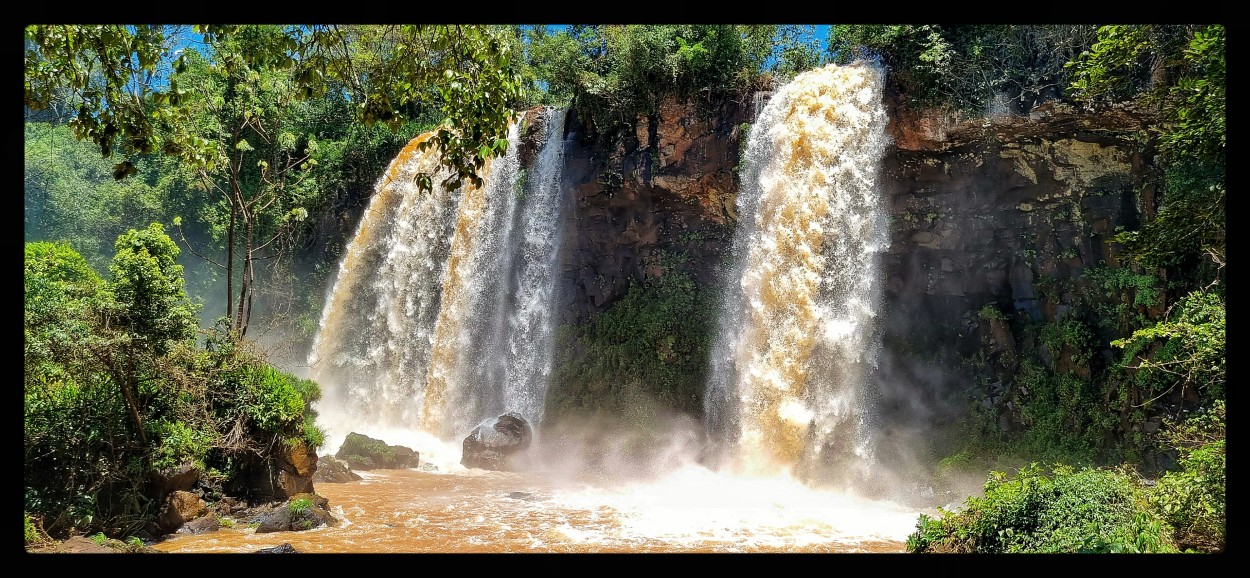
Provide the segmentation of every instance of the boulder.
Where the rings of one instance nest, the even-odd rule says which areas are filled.
[[[328,506],[328,499],[310,492],[293,496],[286,502],[273,508],[259,517],[259,523],[254,533],[266,533],[282,531],[299,531],[327,525],[336,527],[338,520],[326,510]]]
[[[200,534],[215,531],[221,528],[220,522],[216,515],[208,514],[194,519],[182,525],[177,531],[177,533]]]
[[[288,543],[283,543],[283,544],[258,550],[253,553],[264,553],[262,554],[277,553],[282,554],[299,553],[293,546]]]
[[[463,441],[461,464],[466,467],[472,468],[507,471],[516,469],[515,458],[529,447],[532,437],[532,428],[526,419],[516,412],[510,412],[495,418],[487,420],[475,428]]]
[[[180,490],[171,493],[166,497],[162,510],[157,519],[157,523],[161,532],[166,533],[174,533],[186,523],[208,513],[208,506],[206,502],[194,493]]]
[[[319,457],[317,469],[313,477],[314,483],[339,483],[355,481],[362,479],[360,475],[351,470],[351,466],[345,461],[329,455]]]
[[[284,500],[294,495],[313,491],[313,482],[312,477],[317,467],[317,456],[314,449],[310,448],[301,440],[293,440],[278,445],[270,455],[262,457],[253,457],[243,467],[245,474],[241,477],[245,487],[233,489],[243,494],[253,501],[275,501]]]
[[[384,441],[351,431],[347,436],[335,456],[339,459],[345,461],[352,470],[388,469],[403,469],[419,467],[419,453],[405,446],[386,444]]]

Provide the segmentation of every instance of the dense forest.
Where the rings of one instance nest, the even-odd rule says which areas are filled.
[[[136,540],[158,514],[164,482],[188,466],[199,471],[220,494],[261,500],[250,480],[285,448],[323,445],[314,407],[321,394],[317,383],[297,376],[286,364],[305,355],[317,329],[326,291],[351,230],[343,215],[358,214],[387,164],[414,135],[430,131],[445,170],[418,179],[479,184],[488,161],[506,153],[508,127],[519,111],[541,104],[568,107],[592,129],[591,137],[609,143],[670,98],[699,103],[748,98],[812,68],[869,59],[888,70],[888,90],[916,109],[976,116],[1005,102],[1024,111],[1042,101],[1060,101],[1090,111],[1131,108],[1154,119],[1137,143],[1151,157],[1149,218],[1115,236],[1124,257],[1117,266],[1085,271],[1086,298],[1062,322],[1034,328],[1033,349],[1018,350],[1012,378],[1036,393],[1020,402],[1027,427],[1003,430],[972,401],[950,455],[933,456],[933,478],[952,468],[978,470],[986,479],[983,494],[936,516],[921,515],[906,547],[913,552],[1220,552],[1225,540],[1225,28],[1219,25],[836,25],[822,39],[808,25],[575,25],[570,27],[429,25],[205,26],[37,25],[25,28],[24,509],[26,545],[78,535]],[[570,401],[581,385],[612,379],[643,381],[675,409],[695,413],[708,344],[707,296],[687,276],[667,275],[636,287],[601,314],[564,332],[581,356],[559,360],[564,392],[546,402],[558,411],[622,411],[625,400]],[[1001,312],[987,307],[982,320],[1006,323]]]

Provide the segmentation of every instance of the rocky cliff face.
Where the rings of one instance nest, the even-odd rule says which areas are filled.
[[[977,325],[971,313],[988,304],[1008,315],[1019,312],[1033,322],[1052,321],[1065,314],[1064,304],[1072,299],[1052,291],[1059,281],[1077,279],[1087,267],[1120,264],[1113,237],[1119,227],[1134,227],[1153,206],[1151,191],[1144,184],[1150,158],[1132,140],[1145,118],[1126,111],[1097,115],[1083,114],[1052,101],[1027,115],[965,120],[918,118],[895,106],[890,129],[896,146],[885,162],[892,236],[887,260],[888,333],[926,344],[956,343],[965,355],[977,347]]]
[[[1113,237],[1119,227],[1132,227],[1153,210],[1153,193],[1146,184],[1151,158],[1133,139],[1147,118],[1126,109],[1091,115],[1051,100],[1025,113],[977,118],[915,113],[889,98],[891,146],[884,164],[892,240],[883,266],[886,274],[881,371],[883,408],[901,423],[940,422],[951,417],[933,408],[954,407],[972,379],[962,362],[988,346],[990,351],[1015,351],[1019,338],[1006,323],[989,323],[980,312],[988,306],[1016,324],[1060,321],[1083,286],[1080,276],[1088,267],[1119,264]],[[633,129],[605,147],[578,137],[579,123],[572,120],[565,177],[573,207],[567,224],[564,268],[568,319],[578,320],[613,303],[627,292],[629,282],[660,274],[659,260],[668,252],[687,255],[681,267],[693,273],[701,286],[713,288],[728,255],[735,223],[736,171],[753,105],[746,99],[711,108],[666,101],[655,118],[640,118]]]
[[[564,267],[566,293],[564,301],[570,321],[583,320],[590,312],[600,311],[627,293],[631,280],[639,281],[659,275],[670,263],[679,271],[690,272],[701,286],[712,286],[729,249],[735,220],[736,176],[742,123],[748,120],[750,105],[732,101],[711,105],[678,103],[670,100],[663,103],[655,116],[638,118],[632,130],[613,138],[607,146],[593,138],[585,124],[574,116],[568,123],[572,140],[566,147],[565,181],[573,208],[565,228]]]

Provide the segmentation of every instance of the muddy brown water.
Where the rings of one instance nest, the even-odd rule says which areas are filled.
[[[839,553],[904,553],[906,534],[915,527],[916,513],[889,503],[866,501],[843,495],[817,492],[784,480],[740,479],[692,468],[658,481],[628,485],[557,482],[531,474],[462,469],[454,471],[380,470],[361,472],[365,479],[353,482],[317,484],[316,492],[326,497],[339,525],[309,530],[258,534],[243,524],[200,535],[176,534],[152,546],[159,551],[175,553],[243,553],[288,543],[301,553],[716,553],[824,552]]]

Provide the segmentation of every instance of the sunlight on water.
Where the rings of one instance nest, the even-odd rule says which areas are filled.
[[[903,552],[907,533],[914,528],[916,514],[884,502],[874,502],[840,494],[816,491],[787,478],[734,478],[696,466],[688,466],[649,483],[621,485],[607,484],[553,483],[535,475],[477,470],[432,473],[412,470],[384,470],[360,472],[364,479],[355,482],[317,485],[317,492],[327,497],[340,524],[306,531],[256,534],[252,529],[238,526],[201,535],[177,534],[154,546],[165,552],[249,552],[286,543],[306,553],[534,552]]]
[[[879,255],[889,244],[887,220],[880,182],[880,166],[888,140],[885,109],[881,98],[884,72],[865,64],[846,66],[831,65],[802,73],[777,91],[758,113],[747,144],[737,209],[742,218],[735,231],[731,270],[727,276],[705,400],[707,431],[724,445],[725,458],[737,472],[765,474],[820,469],[838,476],[850,470],[843,464],[830,463],[825,447],[855,448],[841,455],[857,457],[857,469],[872,468],[873,372],[880,343],[876,317],[883,290]]]

